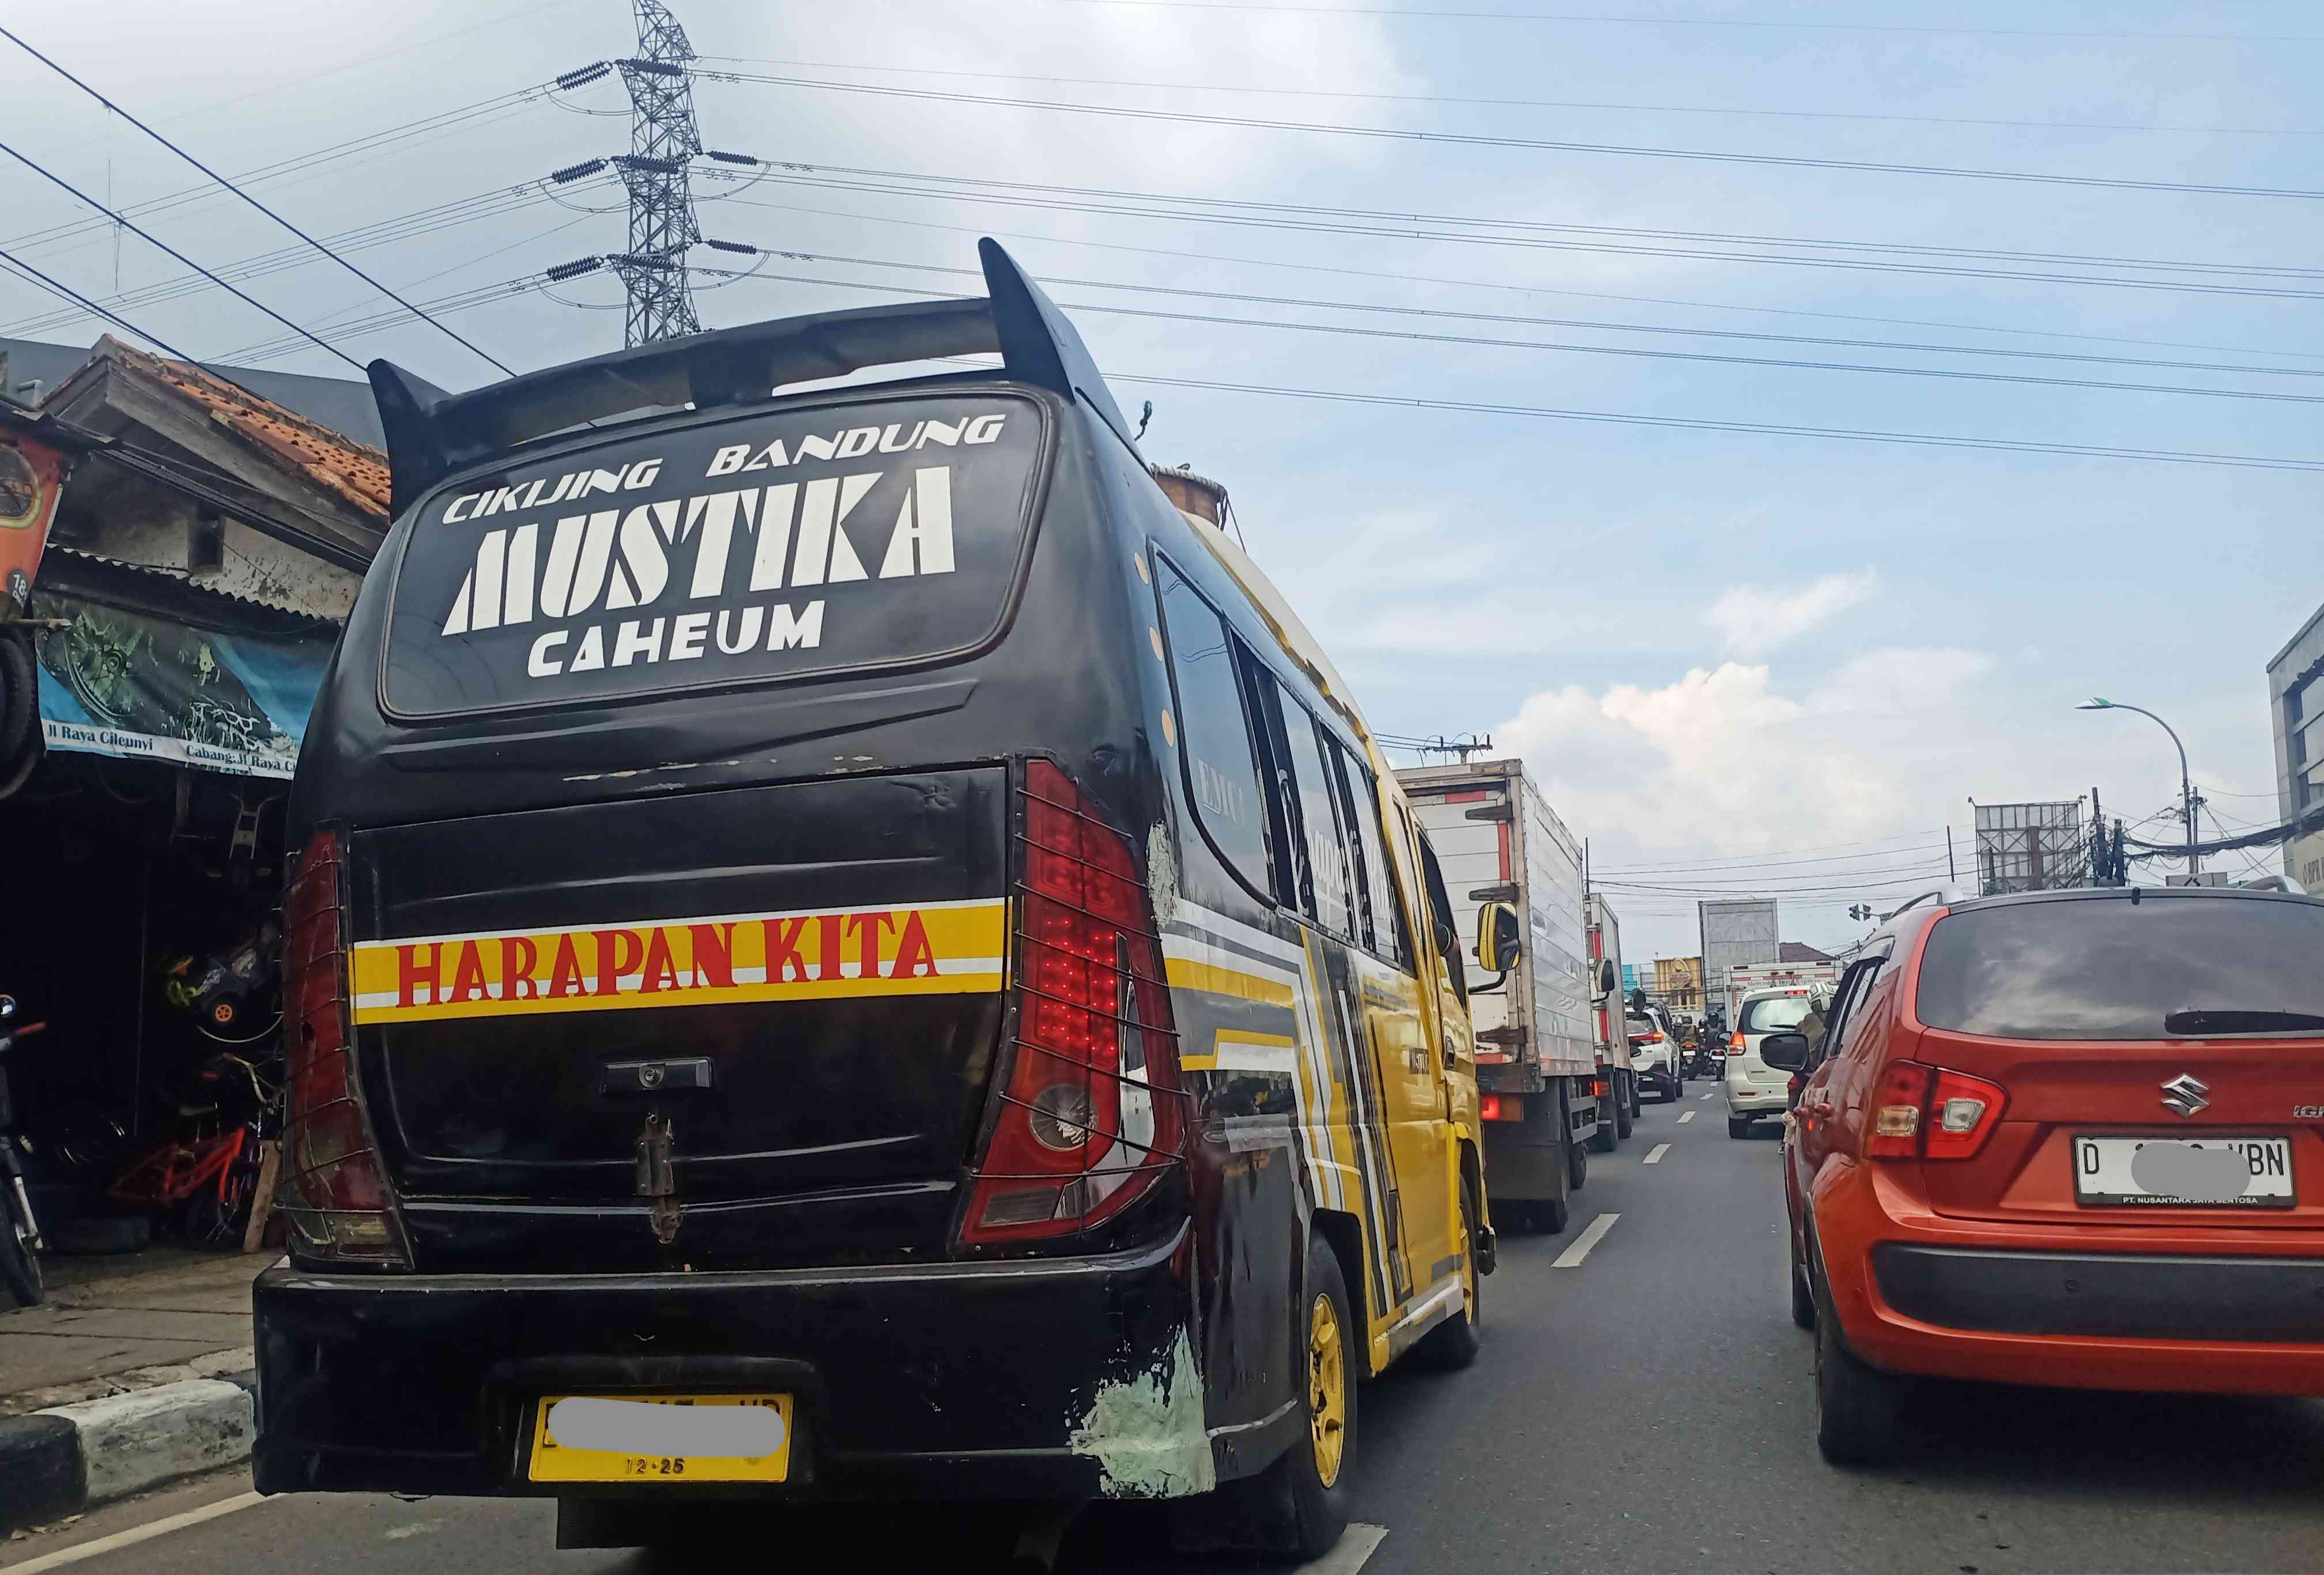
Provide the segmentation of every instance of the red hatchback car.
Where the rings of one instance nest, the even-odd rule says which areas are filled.
[[[1768,1064],[1807,1072],[1784,1153],[1794,1318],[1815,1332],[1820,1449],[1834,1463],[1874,1463],[1891,1452],[1908,1377],[1940,1377],[2096,1389],[2324,1395],[2324,900],[2217,888],[2116,888],[1993,898],[1899,913],[1846,971],[1815,1055],[1799,1034],[1773,1035],[1760,1049]]]

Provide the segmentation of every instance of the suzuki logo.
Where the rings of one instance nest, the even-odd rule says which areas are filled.
[[[2209,1087],[2190,1075],[2182,1074],[2162,1085],[2163,1093],[2161,1102],[2164,1107],[2183,1118],[2190,1118],[2208,1106]]]

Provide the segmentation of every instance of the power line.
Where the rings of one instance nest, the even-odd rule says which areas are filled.
[[[2285,127],[2201,126],[1902,115],[1754,107],[1690,106],[1339,90],[1150,79],[1145,80],[1074,77],[726,55],[705,55],[700,59],[800,69],[1056,83],[1177,92],[1198,92],[1277,97],[1344,98],[1407,103],[1780,118],[1795,118],[2071,131],[2086,130],[2161,134],[2310,136],[2324,135],[2324,130]]]
[[[972,178],[849,171],[840,167],[777,163],[765,177],[779,184],[891,195],[927,196],[1076,213],[1100,214],[1325,235],[1355,235],[1402,240],[1612,255],[1666,257],[1928,277],[1987,279],[2267,299],[2324,300],[2324,291],[2289,285],[2324,280],[2324,271],[2264,264],[2229,264],[1952,248],[1864,241],[1841,241],[1503,220],[1123,191]],[[1924,255],[2028,259],[2078,268],[2142,266],[2209,275],[2245,274],[2285,283],[2242,284],[2181,279],[1965,266],[1886,258],[1792,255],[1560,238],[1564,234],[1691,238],[1713,246],[1753,245]],[[836,173],[1037,194],[1002,199],[974,192],[936,191],[827,178]],[[1462,227],[1450,230],[1416,228],[1417,224]],[[786,171],[816,171],[812,180]],[[1170,208],[1135,207],[1134,203],[1172,204]]]
[[[240,172],[236,180],[247,186],[267,185],[352,156],[379,153],[393,144],[421,140],[507,117],[545,94],[549,84],[540,84],[389,127]],[[4,244],[20,247],[57,246],[81,236],[104,235],[109,227],[100,219],[78,219],[16,236]],[[195,206],[221,195],[218,187],[205,183],[123,208],[123,213],[144,216]]]
[[[959,234],[1031,241],[1139,255],[1415,283],[1669,306],[1695,310],[1950,329],[1958,331],[2215,351],[2222,353],[2323,360],[2323,356],[2251,347],[2213,345],[1860,314],[1837,313],[1564,290],[1535,284],[1471,279],[1130,245],[1038,232],[1020,232],[734,198],[743,207]],[[1475,314],[1481,320],[1523,321],[1546,326],[1821,346],[1931,351],[1938,353],[2293,376],[2324,375],[2324,370],[2304,367],[2279,367],[2013,348],[1729,330],[1588,319],[1526,318],[1491,319],[1490,314]],[[993,200],[944,192],[905,191],[888,188],[846,188],[945,200]]]
[[[424,311],[215,171],[5,27],[0,27],[0,34],[60,75],[210,179],[379,292],[510,376],[515,375],[514,369]]]
[[[1855,865],[1864,861],[1923,853],[1943,848],[1942,842],[1931,842],[1905,848],[1888,848],[1856,854],[1800,858],[1779,857],[1729,863],[1701,863],[1686,865],[1623,866],[1592,871],[1593,876],[1618,876],[1646,874],[1670,877],[1695,874],[1710,875],[1747,873],[1755,869],[1830,864]]]
[[[1698,352],[1447,334],[1168,311],[1086,302],[1069,302],[1074,310],[1215,325],[1458,345],[1710,364],[1962,380],[2092,390],[2324,404],[2324,395],[2126,383],[1936,367],[1915,367],[1820,361],[1796,357],[1757,357]],[[1451,317],[1473,315],[1345,302],[1202,291],[1042,275],[1044,284],[1128,291],[1327,310]],[[960,267],[788,251],[780,255],[817,262],[960,275],[977,272]]]
[[[2324,190],[2169,181],[1980,168],[1592,143],[1311,122],[985,95],[859,83],[841,83],[813,78],[720,71],[696,71],[710,79],[880,97],[1038,110],[1112,118],[1203,125],[1464,146],[1483,146],[1749,165],[1914,175],[2098,189],[2227,196],[2324,199]]]
[[[1282,386],[1124,372],[1109,375],[1111,381],[1335,403],[1683,430],[1730,431],[1757,435],[1805,437],[1923,447],[2145,460],[2222,467],[2314,472],[2324,471],[2324,459],[2111,446],[2037,442],[2021,440],[1679,417]],[[925,292],[862,282],[768,273],[758,276],[770,281],[904,294]],[[990,363],[946,357],[982,367]],[[728,271],[705,267],[701,272],[721,273]]]
[[[2117,41],[2261,42],[2324,42],[2324,36],[2224,33],[2004,29],[1884,23],[1469,10],[1444,10],[1385,6],[1294,5],[1259,0],[1072,0],[1077,4],[1164,9],[1281,13],[1308,14],[1655,26],[1683,26]]]
[[[993,234],[1010,237],[1172,257],[1367,277],[1719,311],[1951,329],[1967,332],[2206,351],[2324,362],[2324,355],[2258,347],[2165,340],[1858,313],[1845,313],[1561,289],[1554,286],[1370,271],[1270,258],[1229,256],[1180,249],[1141,246],[1029,232],[1011,232],[733,198],[742,206],[974,235]],[[937,200],[1019,207],[1054,208],[1065,212],[1104,212],[1112,210],[1029,202],[972,193],[798,180],[779,175],[773,178],[787,183]],[[1215,222],[1221,215],[1166,213],[1148,216]],[[973,178],[897,175],[896,179],[967,181]],[[2031,353],[1994,348],[1962,352],[2001,355]],[[843,171],[843,167],[804,164],[792,168]],[[1657,331],[1689,333],[1702,331],[1674,327]],[[1856,340],[1803,340],[1849,345]],[[1583,322],[1574,326],[1610,326]]]
[[[318,347],[362,372],[364,366],[291,320],[260,302],[143,228],[32,161],[5,143],[0,143],[0,153],[4,153],[162,250],[273,320],[296,331]]]

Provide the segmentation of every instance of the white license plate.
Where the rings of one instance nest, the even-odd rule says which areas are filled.
[[[2207,1208],[2293,1208],[2296,1200],[2288,1138],[2206,1135],[2199,1138],[2075,1136],[2073,1153],[2077,1201],[2085,1206]]]

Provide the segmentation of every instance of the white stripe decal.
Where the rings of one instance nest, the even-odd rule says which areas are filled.
[[[1598,1243],[1603,1238],[1620,1217],[1618,1213],[1605,1213],[1598,1216],[1578,1238],[1552,1265],[1552,1268],[1565,1269],[1580,1266]]]

